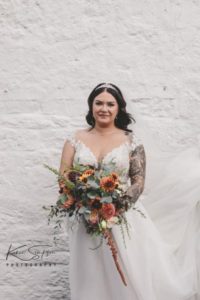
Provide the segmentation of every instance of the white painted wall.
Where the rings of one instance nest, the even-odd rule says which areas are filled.
[[[78,1],[30,0],[0,0],[0,141],[0,177],[1,213],[0,299],[13,300],[30,300],[69,299],[68,264],[69,258],[66,232],[60,235],[61,246],[54,248],[63,250],[49,256],[51,260],[63,263],[51,266],[16,266],[17,258],[9,256],[7,262],[5,255],[11,243],[16,246],[29,243],[38,244],[35,240],[52,244],[52,230],[47,224],[42,205],[52,204],[57,196],[57,187],[54,176],[43,167],[44,162],[59,168],[61,151],[68,131],[85,124],[84,117],[87,110],[86,100],[90,92],[97,83],[108,81],[118,85],[128,100],[132,100],[146,118],[151,121],[152,126],[167,151],[187,147],[193,144],[198,145],[200,134],[199,120],[200,116],[200,87],[199,82],[200,60],[200,2],[196,0],[151,0],[117,0],[98,1],[82,0]]]

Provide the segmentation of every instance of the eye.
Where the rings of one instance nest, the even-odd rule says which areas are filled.
[[[98,106],[104,105],[103,104],[103,102],[98,100],[97,100],[93,103]],[[115,103],[114,102],[108,102],[105,104],[109,107],[111,107],[115,106]]]
[[[98,101],[97,102],[96,100],[95,105],[102,105],[102,102]]]

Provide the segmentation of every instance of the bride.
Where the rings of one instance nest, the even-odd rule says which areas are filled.
[[[120,90],[116,85],[103,83],[96,86],[89,96],[88,101],[89,111],[86,117],[89,128],[78,130],[68,135],[63,148],[60,166],[60,172],[64,174],[65,169],[76,163],[87,164],[102,168],[111,162],[115,162],[116,171],[123,171],[120,179],[126,191],[126,197],[131,197],[136,209],[131,209],[126,212],[126,217],[129,225],[130,239],[126,237],[126,247],[125,249],[119,225],[114,226],[112,232],[117,247],[119,259],[127,282],[127,287],[123,284],[114,264],[109,247],[104,242],[99,248],[91,250],[99,245],[98,237],[92,238],[86,231],[83,223],[77,223],[71,231],[70,220],[67,220],[68,227],[70,254],[70,280],[71,300],[193,300],[200,300],[199,283],[198,241],[199,228],[198,219],[198,204],[200,197],[197,180],[200,172],[191,172],[192,166],[196,171],[198,159],[190,161],[190,168],[176,169],[174,163],[178,165],[180,158],[187,166],[186,154],[180,155],[179,160],[169,161],[165,172],[156,185],[150,180],[151,188],[148,192],[145,200],[146,177],[148,170],[148,152],[140,136],[127,127],[136,120],[126,111],[126,103]],[[173,181],[176,170],[180,181]],[[191,173],[186,182],[185,171]],[[143,213],[145,217],[138,213],[137,208]]]

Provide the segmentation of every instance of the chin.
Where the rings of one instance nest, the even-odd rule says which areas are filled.
[[[101,120],[96,120],[96,122],[97,124],[106,126],[107,124],[107,126],[111,124],[112,122],[113,121]]]

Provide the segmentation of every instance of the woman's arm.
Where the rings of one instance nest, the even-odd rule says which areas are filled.
[[[131,152],[130,157],[130,163],[129,174],[131,182],[131,186],[127,189],[126,196],[128,196],[129,199],[130,197],[131,202],[135,203],[139,197],[142,193],[144,189],[145,178],[146,172],[146,157],[144,147],[141,143]]]
[[[71,167],[73,163],[73,161],[75,150],[72,144],[69,140],[66,140],[66,142],[64,144],[61,157],[60,163],[60,167],[59,172],[62,174],[64,174],[64,172],[66,169]]]

